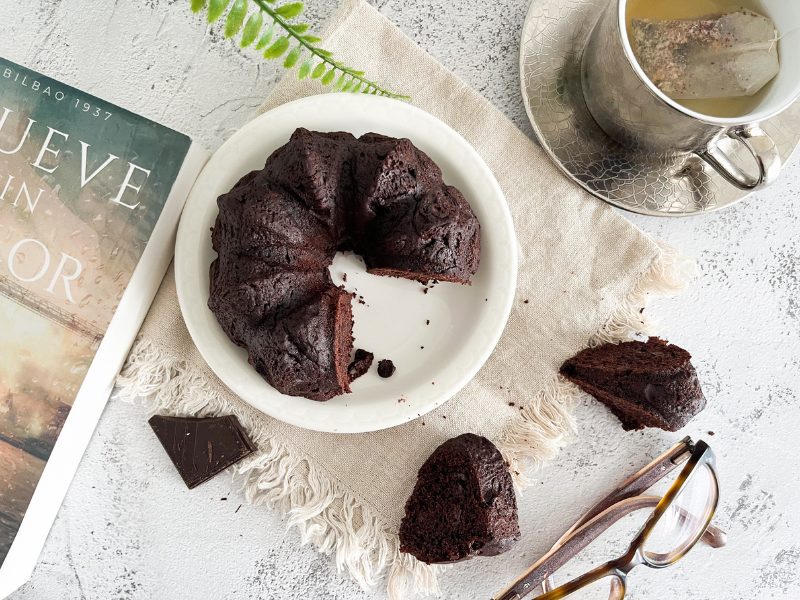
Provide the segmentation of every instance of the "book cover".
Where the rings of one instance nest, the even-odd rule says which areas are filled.
[[[28,579],[55,515],[112,388],[113,383],[172,256],[174,231],[185,196],[204,161],[204,151],[196,149],[185,135],[9,61],[0,58],[0,379],[0,599]]]

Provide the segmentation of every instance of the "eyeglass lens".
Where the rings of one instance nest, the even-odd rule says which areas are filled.
[[[708,524],[716,503],[716,487],[714,475],[709,465],[701,464],[692,471],[684,487],[655,527],[645,542],[642,549],[646,560],[653,565],[662,566],[672,563],[700,539]]]

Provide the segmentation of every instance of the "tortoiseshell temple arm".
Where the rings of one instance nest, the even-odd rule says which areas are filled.
[[[567,538],[574,531],[600,513],[622,500],[641,495],[678,467],[685,463],[691,456],[694,449],[694,445],[690,437],[686,437],[626,480],[605,498],[593,506],[561,539]]]

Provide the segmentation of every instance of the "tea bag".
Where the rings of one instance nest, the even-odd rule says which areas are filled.
[[[658,20],[634,19],[631,24],[637,59],[648,77],[666,94],[676,100],[751,96],[757,93],[776,76],[779,70],[778,33],[774,22],[767,17],[744,9],[733,12],[685,20]]]

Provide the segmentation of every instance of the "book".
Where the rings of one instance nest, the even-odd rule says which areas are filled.
[[[184,201],[208,154],[183,134],[44,75],[0,58],[0,387],[0,598],[4,598],[29,578],[73,476],[113,388],[113,384],[173,256],[175,232]]]

